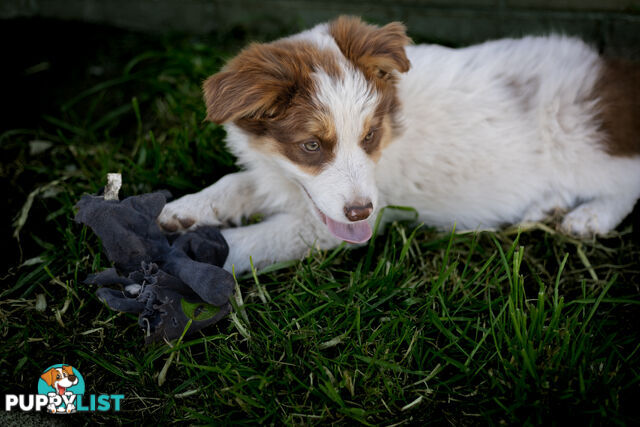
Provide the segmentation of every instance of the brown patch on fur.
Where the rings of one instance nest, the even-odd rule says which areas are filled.
[[[303,171],[312,175],[316,175],[320,173],[325,165],[331,162],[335,155],[333,151],[335,144],[331,141],[320,141],[321,149],[317,152],[307,152],[302,148],[302,144],[310,139],[304,139],[296,140],[295,137],[285,141],[281,138],[277,139],[269,136],[255,136],[249,141],[255,148],[263,152],[280,154],[293,162]]]
[[[337,141],[337,133],[334,122],[330,114],[325,111],[316,111],[311,118],[310,121],[305,124],[305,130],[310,134],[314,135],[321,141]]]
[[[296,163],[298,168],[304,172],[311,175],[316,175],[321,172],[322,166],[319,167],[311,162],[307,159],[303,161],[299,162],[295,160],[295,155],[292,154],[297,150],[290,149],[288,151],[285,145],[271,137],[265,136],[254,136],[249,137],[249,144],[255,149],[264,153],[269,154],[283,155]]]
[[[406,34],[404,25],[398,22],[394,22],[381,27],[367,24],[355,17],[340,17],[329,24],[329,30],[344,56],[355,65],[376,88],[382,98],[374,114],[377,129],[375,141],[362,145],[366,152],[377,162],[380,157],[381,150],[388,145],[400,130],[400,125],[397,117],[400,107],[395,84],[397,79],[396,72],[407,72],[411,65],[406,55],[405,48],[412,41]],[[365,135],[369,129],[364,129]]]
[[[337,143],[337,137],[333,123],[328,115],[314,108],[305,99],[298,99],[289,109],[285,115],[278,119],[268,120],[266,135],[276,144],[275,148],[278,152],[291,160],[308,173],[319,174],[324,166],[332,161],[335,155],[334,148]],[[304,151],[303,143],[313,141],[320,143],[320,149],[315,152]]]
[[[606,150],[608,154],[616,156],[633,156],[640,155],[640,65],[621,60],[607,60],[594,90],[594,95],[599,98],[599,117],[602,129],[606,134]]]
[[[206,80],[203,87],[207,111],[207,119],[219,123],[232,121],[242,129],[260,138],[255,140],[270,141],[274,149],[307,170],[317,174],[334,157],[333,148],[336,143],[335,129],[329,115],[314,105],[313,97],[314,85],[311,74],[321,69],[331,76],[340,77],[341,71],[332,52],[321,50],[309,43],[300,41],[281,40],[272,43],[251,45],[228,63],[222,71]],[[301,144],[311,140],[319,142],[321,147],[318,152],[305,152]]]
[[[386,90],[381,93],[382,97],[377,107],[371,120],[366,124],[361,142],[363,148],[376,163],[379,161],[383,149],[390,145],[394,138],[402,131],[397,116],[400,105],[396,95],[395,90]],[[370,128],[375,128],[376,131],[371,141],[365,141],[364,137]]]
[[[340,75],[340,70],[332,53],[319,49],[307,42],[282,40],[267,44],[251,44],[227,64],[222,71],[208,78],[203,84],[204,96],[207,108],[207,119],[218,124],[243,118],[264,119],[279,117],[289,107],[295,96],[307,96],[312,87],[311,74],[315,69],[323,68],[329,75]]]
[[[391,116],[387,114],[384,114],[379,116],[373,116],[365,125],[360,140],[360,144],[365,152],[371,157],[373,161],[377,163],[381,157],[382,151],[385,148],[391,143],[395,135],[392,125]],[[367,133],[372,130],[374,131],[372,138],[369,141],[365,140]]]
[[[398,22],[393,22],[382,27],[367,24],[356,17],[342,16],[331,22],[329,27],[329,31],[345,57],[358,67],[370,81],[374,81],[378,87],[385,87],[394,80],[394,71],[407,72],[410,67],[410,62],[406,56],[405,47],[412,41],[406,34],[406,29],[404,25]]]
[[[382,127],[382,122],[385,116],[379,117],[374,116],[365,123],[360,138],[360,145],[367,154],[372,157],[380,151],[380,143],[385,130]],[[370,140],[366,141],[366,135],[371,131],[373,132]]]
[[[381,156],[382,151],[389,145],[390,145],[394,138],[394,132],[390,118],[386,116],[382,123],[381,130],[382,128],[382,134],[378,150],[371,155],[372,159],[377,163]]]
[[[240,119],[234,123],[255,136],[249,140],[254,147],[264,152],[281,154],[295,163],[304,171],[310,174],[318,174],[326,164],[330,163],[335,156],[334,148],[337,143],[337,137],[334,125],[328,114],[315,110],[311,106],[302,102],[292,106],[285,115],[278,119],[264,120]],[[316,152],[309,152],[304,150],[303,143],[313,141],[320,143],[320,150]],[[255,131],[259,126],[260,132]]]

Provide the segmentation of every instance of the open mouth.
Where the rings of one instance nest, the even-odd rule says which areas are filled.
[[[372,235],[372,229],[368,222],[364,220],[356,222],[348,223],[337,222],[326,215],[320,210],[304,186],[302,187],[309,198],[324,224],[328,227],[329,231],[336,237],[349,243],[363,243],[369,240]]]
[[[66,391],[66,387],[63,387],[59,385],[56,385],[57,391],[59,395],[64,395],[64,394]]]

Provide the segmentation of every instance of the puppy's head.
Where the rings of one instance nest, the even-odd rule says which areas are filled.
[[[405,53],[405,47],[410,41],[402,24],[392,23],[382,27],[368,25],[356,18],[342,17],[303,36],[296,36],[271,43],[250,45],[227,64],[223,70],[204,81],[204,93],[208,119],[217,123],[233,123],[247,134],[252,147],[276,162],[287,176],[299,184],[320,218],[335,236],[350,242],[362,242],[369,239],[372,231],[367,221],[378,206],[374,172],[374,166],[398,126],[396,115],[399,106],[395,86],[398,73],[409,71],[410,64]]]
[[[41,377],[49,386],[54,387],[59,394],[64,394],[65,389],[78,383],[78,377],[74,374],[72,366],[64,365],[59,368],[52,368],[41,375]]]

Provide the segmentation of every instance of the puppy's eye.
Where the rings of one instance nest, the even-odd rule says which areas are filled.
[[[320,150],[320,145],[318,141],[314,140],[309,140],[311,141],[304,142],[302,145],[303,149],[308,152],[316,152]]]
[[[372,139],[375,133],[375,129],[371,129],[364,138],[364,142],[370,142]]]

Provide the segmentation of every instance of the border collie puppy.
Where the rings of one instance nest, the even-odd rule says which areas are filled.
[[[157,221],[169,231],[204,225],[236,224],[253,213],[262,213],[266,219],[257,224],[222,230],[231,250],[225,268],[246,272],[251,256],[256,267],[304,256],[310,248],[330,249],[344,241],[358,244],[369,240],[376,215],[385,204],[416,207],[421,222],[438,228],[481,229],[544,219],[552,210],[568,211],[560,225],[563,231],[581,236],[608,233],[631,211],[640,194],[640,68],[625,62],[605,60],[592,48],[576,38],[556,36],[496,40],[457,50],[434,45],[411,45],[403,24],[393,23],[380,27],[366,24],[356,17],[342,17],[298,34],[266,44],[251,44],[203,83],[208,120],[225,125],[228,146],[244,171],[227,175],[208,188],[167,204]]]

